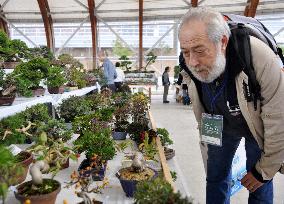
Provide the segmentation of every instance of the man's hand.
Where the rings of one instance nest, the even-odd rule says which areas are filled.
[[[255,178],[251,172],[248,172],[241,180],[241,184],[250,191],[251,194],[253,192],[263,185],[263,183],[259,181]]]

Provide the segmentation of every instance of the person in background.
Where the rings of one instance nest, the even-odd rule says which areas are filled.
[[[163,99],[163,103],[169,103],[169,101],[167,99],[168,92],[170,84],[169,78],[169,74],[168,74],[170,70],[170,68],[168,65],[167,68],[166,66],[163,74],[162,77],[162,83],[164,87]]]
[[[108,87],[113,92],[115,92],[116,88],[114,82],[114,81],[117,77],[117,73],[115,68],[112,62],[109,60],[107,56],[108,56],[106,51],[100,50],[98,53],[99,61],[103,63],[103,66],[102,64],[104,71],[104,77],[106,78]]]
[[[125,79],[125,76],[124,71],[120,68],[120,64],[121,63],[117,62],[115,64],[117,75],[117,77],[114,81],[116,89],[116,91],[120,91],[119,90],[123,83]]]

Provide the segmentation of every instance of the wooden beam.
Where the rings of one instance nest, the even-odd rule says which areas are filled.
[[[138,69],[141,70],[143,66],[143,0],[139,0],[139,54],[138,52],[139,65]]]
[[[248,16],[249,10],[250,10],[251,0],[247,0],[247,2],[244,12],[244,16]]]
[[[54,36],[53,23],[52,19],[51,14],[48,3],[48,0],[37,0],[41,13],[44,24],[46,36],[47,46],[53,53],[55,50],[55,45]]]
[[[256,12],[258,4],[259,4],[259,0],[251,0],[251,3],[250,8],[248,14],[249,17],[255,17]]]
[[[0,19],[0,29],[3,30],[9,37],[9,31],[7,22],[5,21],[1,18]],[[3,13],[3,7],[4,6],[0,5],[0,8]],[[4,17],[6,16],[2,13],[2,14]]]
[[[176,188],[173,181],[168,164],[167,163],[166,158],[164,153],[164,149],[161,143],[160,138],[158,135],[156,138],[156,144],[159,156],[163,171],[164,178],[172,187],[175,192],[176,192]],[[153,117],[151,111],[148,111],[149,118],[150,120],[151,128],[156,131],[157,129],[157,127]]]
[[[97,62],[96,57],[97,59],[97,19],[95,15],[95,0],[88,0],[88,7],[90,19],[91,26],[92,38],[92,49],[93,65],[93,69],[96,68]]]
[[[191,6],[193,7],[197,7],[198,5],[198,0],[191,0]]]

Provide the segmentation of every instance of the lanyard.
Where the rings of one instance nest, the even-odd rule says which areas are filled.
[[[220,88],[216,94],[215,95],[214,97],[209,89],[209,88],[208,84],[204,84],[206,91],[207,94],[210,100],[210,111],[212,115],[213,115],[215,103],[216,100],[220,95],[223,91],[225,86],[226,86],[227,82],[228,75],[226,70],[224,74],[225,75]]]

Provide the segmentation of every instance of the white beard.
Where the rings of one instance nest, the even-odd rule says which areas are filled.
[[[216,59],[210,70],[207,66],[202,66],[196,67],[188,66],[189,69],[196,78],[200,81],[206,83],[210,83],[212,82],[220,76],[225,70],[226,63],[226,59],[224,55],[222,54],[221,49],[220,50],[218,45],[218,50],[219,50],[216,56]],[[203,71],[201,70],[205,70],[209,72],[207,78],[201,77],[198,73],[199,71]]]

